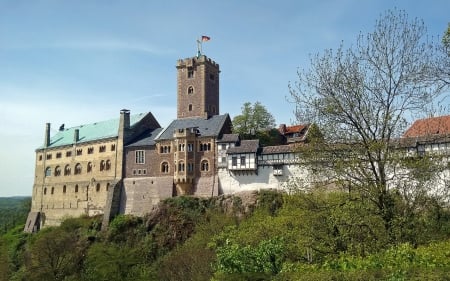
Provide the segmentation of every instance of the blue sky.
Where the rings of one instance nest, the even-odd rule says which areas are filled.
[[[329,48],[336,49],[342,41],[347,45],[353,44],[358,34],[372,31],[376,19],[387,10],[395,8],[405,10],[409,16],[423,19],[428,29],[429,36],[442,36],[449,21],[450,0],[409,1],[379,0],[306,1],[302,0],[208,1],[177,1],[125,0],[121,1],[89,0],[70,1],[60,0],[0,0],[0,184],[0,196],[31,195],[34,173],[35,149],[43,144],[45,123],[51,122],[54,134],[61,123],[69,127],[118,117],[121,109],[130,109],[132,113],[152,111],[162,126],[167,126],[176,116],[176,60],[196,55],[196,39],[202,35],[209,35],[212,40],[203,44],[204,53],[221,65],[221,113],[229,113],[232,118],[239,113],[243,102],[261,102],[275,117],[277,124],[294,122],[293,106],[287,101],[289,81],[295,81],[297,68],[308,68],[310,55]]]

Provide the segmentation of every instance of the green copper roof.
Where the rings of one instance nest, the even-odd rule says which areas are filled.
[[[52,148],[62,146],[70,145],[74,144],[74,138],[75,130],[78,129],[79,131],[79,135],[77,143],[81,143],[104,139],[117,137],[118,135],[119,124],[120,118],[92,123],[64,129],[59,131],[55,135],[50,137],[50,144],[47,148]],[[145,117],[149,113],[139,113],[141,114],[130,115],[130,126],[134,125]],[[41,146],[37,149],[42,149],[46,147]]]

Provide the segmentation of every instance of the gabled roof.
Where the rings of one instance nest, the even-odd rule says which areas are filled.
[[[259,148],[259,140],[241,140],[240,145],[238,146],[232,147],[227,150],[228,155],[229,154],[246,153],[257,153],[257,152]]]
[[[80,130],[79,131],[79,135],[77,143],[81,143],[104,139],[113,138],[118,136],[119,122],[120,118],[114,119],[87,124],[82,125],[64,129],[57,132],[57,134],[51,137],[49,146],[46,148],[51,148],[68,145],[72,145],[74,142],[74,134],[76,129]],[[152,114],[149,112],[132,115],[130,115],[130,127],[134,126],[137,123],[149,114]],[[37,149],[45,148],[42,146]]]
[[[175,119],[177,120],[172,121],[170,125],[161,133],[157,140],[164,140],[173,139],[173,133],[179,129],[196,128],[200,136],[205,137],[215,137],[219,136],[226,122],[230,120],[228,113],[223,115],[215,115],[207,119],[201,118],[202,117]]]
[[[445,115],[447,116],[434,117],[416,120],[410,128],[404,133],[403,137],[422,137],[436,135],[445,135],[450,134],[450,115]]]
[[[300,132],[308,126],[306,125],[295,125],[293,126],[286,126],[285,130],[285,134],[294,133],[298,133]]]
[[[139,136],[129,144],[125,147],[127,147],[150,146],[155,145],[155,140],[159,133],[160,134],[163,129],[164,128],[155,128],[157,129],[152,129],[148,130],[141,135]]]

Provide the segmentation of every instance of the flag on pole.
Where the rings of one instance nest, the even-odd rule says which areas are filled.
[[[210,37],[206,36],[202,36],[201,39],[202,42],[205,42],[210,40]]]

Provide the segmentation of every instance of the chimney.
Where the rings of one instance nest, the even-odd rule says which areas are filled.
[[[77,143],[79,140],[79,129],[75,129],[74,134],[74,143]]]
[[[50,131],[51,125],[50,123],[46,123],[45,135],[44,146],[44,147],[48,147],[50,144]]]
[[[121,113],[120,118],[120,126],[123,126],[124,129],[129,129],[130,127],[130,110],[124,109],[123,109],[119,112]]]
[[[280,124],[279,129],[280,134],[283,135],[286,133],[286,125],[284,124]]]

